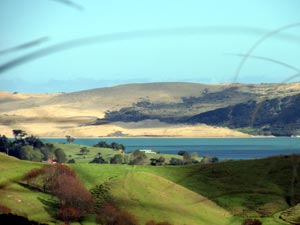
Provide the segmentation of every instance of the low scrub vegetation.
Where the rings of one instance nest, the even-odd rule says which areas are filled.
[[[92,195],[88,192],[84,186],[77,177],[74,170],[64,165],[58,164],[53,165],[46,165],[39,169],[34,169],[25,174],[23,179],[30,186],[41,191],[50,193],[59,199],[59,210],[57,214],[57,218],[62,220],[68,223],[72,221],[77,221],[85,215],[91,212],[93,203],[92,199]]]

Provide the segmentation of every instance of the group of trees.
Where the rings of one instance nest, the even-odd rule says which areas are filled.
[[[183,165],[194,164],[201,163],[196,159],[198,156],[198,154],[196,153],[190,153],[186,151],[180,151],[179,150],[178,155],[182,156],[182,159],[177,158],[173,157],[171,159],[169,164],[172,165],[176,166],[177,165]]]
[[[161,157],[163,156],[148,159],[148,158],[145,152],[139,150],[135,150],[129,154],[115,154],[113,157],[106,161],[102,156],[100,152],[90,163],[104,164],[108,163],[113,164],[119,164],[140,165],[144,165],[148,164],[150,159],[150,165],[154,166],[171,165],[176,166],[180,165],[184,165],[200,163],[197,159],[198,155],[194,153],[191,154],[185,151],[180,151],[177,153],[183,157],[181,158],[183,159],[179,158],[172,157],[168,163],[164,157]],[[210,163],[215,162],[218,160],[214,158],[205,158],[205,163]]]
[[[104,159],[101,154],[102,153],[98,153],[98,155],[89,163],[105,164],[109,163],[110,161],[110,164],[125,164],[127,160],[125,159],[128,157],[124,157],[124,156],[120,154],[116,154],[111,158],[110,158],[109,162]]]
[[[120,143],[113,142],[110,144],[104,141],[100,141],[100,142],[92,146],[95,147],[106,148],[110,148],[116,150],[120,150],[125,151],[125,146],[122,144],[118,144]]]
[[[4,135],[0,135],[0,151],[12,156],[16,157],[23,160],[38,161],[46,161],[52,157],[56,158],[56,161],[61,163],[66,162],[67,158],[63,150],[55,147],[53,144],[47,143],[42,142],[38,137],[31,135],[32,136],[27,136],[26,132],[22,130],[13,130],[14,140],[10,140]]]

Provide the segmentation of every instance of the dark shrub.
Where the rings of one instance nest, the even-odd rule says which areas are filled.
[[[262,222],[256,219],[247,219],[241,224],[244,225],[262,225]]]
[[[106,204],[99,212],[99,213],[96,218],[97,223],[99,223],[103,225],[139,225],[138,221],[135,217],[135,216],[130,213],[126,211],[121,210],[117,207],[111,204]]]

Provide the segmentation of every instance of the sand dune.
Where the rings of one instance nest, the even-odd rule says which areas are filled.
[[[75,123],[47,123],[45,122],[41,123],[18,124],[8,126],[0,125],[1,134],[12,137],[12,129],[24,129],[27,133],[43,137],[65,137],[67,134],[75,137],[96,137],[120,135],[123,137],[129,136],[130,137],[249,137],[249,135],[236,131],[231,130],[227,128],[214,127],[203,125],[196,125],[192,126],[182,125],[159,124],[155,121],[156,126],[148,127],[144,127],[139,123],[135,124],[131,123],[131,125],[119,123],[107,124],[95,126],[79,126]]]
[[[206,126],[201,124],[192,126],[183,124],[178,125],[163,123],[157,120],[148,120],[135,123],[113,123],[95,126],[89,126],[95,122],[97,118],[103,118],[106,111],[118,110],[124,107],[130,107],[140,101],[146,100],[155,103],[160,103],[169,104],[182,102],[183,97],[198,97],[203,95],[203,91],[211,93],[221,91],[230,88],[238,89],[242,93],[253,93],[262,95],[291,95],[299,92],[300,88],[300,83],[280,84],[281,85],[264,84],[260,85],[242,84],[231,84],[209,85],[194,83],[147,83],[145,84],[129,84],[106,88],[101,88],[84,91],[69,93],[45,94],[31,94],[0,92],[0,134],[11,136],[12,129],[24,129],[27,133],[40,136],[57,137],[63,137],[66,135],[71,135],[77,137],[93,137],[118,135],[131,136],[155,136],[178,137],[244,137],[248,135],[227,128]],[[211,106],[220,107],[216,105]]]

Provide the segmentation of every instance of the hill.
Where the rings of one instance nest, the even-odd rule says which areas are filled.
[[[264,225],[275,225],[286,224],[278,217],[294,203],[300,202],[299,182],[296,181],[300,178],[292,172],[296,167],[299,174],[299,155],[292,156],[281,156],[263,159],[254,160],[232,161],[206,165],[173,167],[172,166],[162,167],[138,166],[114,165],[116,166],[106,165],[93,165],[75,164],[71,166],[76,170],[85,184],[89,187],[100,183],[105,182],[111,185],[113,193],[119,199],[119,203],[125,208],[138,215],[142,218],[149,214],[156,215],[154,218],[169,218],[165,213],[165,208],[171,209],[168,201],[176,205],[175,211],[182,218],[189,214],[184,210],[180,213],[182,203],[187,207],[193,205],[195,206],[207,203],[206,199],[211,200],[234,215],[228,224],[240,224],[241,218],[260,218]],[[189,196],[193,196],[193,204],[184,204],[185,200],[189,201]],[[171,200],[166,201],[167,206],[164,205],[164,198],[168,199],[170,195]],[[186,195],[182,188],[189,190]],[[214,214],[207,213],[208,219]],[[207,221],[203,224],[215,224]],[[195,192],[201,196],[194,197]],[[180,200],[180,203],[174,203]],[[173,215],[172,209],[170,214]]]
[[[280,215],[287,220],[298,220],[291,213],[295,209],[286,210],[300,201],[299,173],[300,175],[299,165],[300,159],[298,154],[291,156],[283,156],[254,160],[231,161],[205,165],[173,167],[169,166],[135,166],[103,164],[103,165],[80,163],[69,165],[74,168],[82,181],[89,189],[104,182],[108,184],[113,195],[121,207],[135,214],[142,222],[152,219],[159,221],[167,220],[175,224],[240,224],[241,217],[260,217],[264,225],[279,225],[285,223],[279,219]],[[32,220],[45,223],[54,223],[53,214],[55,207],[55,200],[46,194],[28,189],[19,182],[22,175],[30,169],[40,167],[41,163],[21,161],[0,153],[0,166],[2,173],[0,181],[0,192],[1,204],[12,209],[14,213],[27,216]],[[81,224],[93,224],[93,218],[86,218]]]
[[[36,221],[40,223],[55,224],[56,220],[52,218],[51,210],[55,210],[53,206],[51,206],[52,202],[53,202],[52,197],[44,193],[34,191],[29,189],[25,186],[20,183],[22,176],[27,172],[34,168],[41,167],[41,164],[28,161],[23,161],[0,153],[0,168],[1,172],[0,183],[0,204],[5,206],[12,210],[12,213],[26,217],[31,220]]]
[[[224,126],[231,128],[246,128],[250,127],[257,130],[256,132],[260,134],[280,136],[289,136],[298,134],[300,127],[300,116],[299,112],[300,108],[300,94],[296,95],[271,99],[266,99],[260,102],[254,101],[250,101],[223,108],[221,108],[196,115],[185,120],[185,122],[193,124],[198,123],[204,123],[209,125]]]
[[[239,106],[254,103],[251,107],[255,108],[267,100],[271,102],[280,102],[267,109],[279,112],[274,107],[282,107],[288,110],[284,115],[289,115],[290,108],[284,106],[289,101],[282,101],[287,98],[292,98],[300,93],[300,83],[278,84],[240,84],[236,83],[230,84],[209,85],[194,83],[146,83],[144,84],[129,84],[70,93],[46,94],[27,94],[0,92],[0,127],[3,134],[11,136],[11,129],[23,129],[30,133],[47,137],[59,137],[70,135],[79,137],[118,136],[147,136],[194,137],[246,137],[247,135],[233,129],[246,127],[234,126],[240,119],[231,118],[232,122],[224,121],[217,123],[209,116],[220,112],[229,116],[237,115],[242,112],[236,111],[234,115],[227,112],[234,107],[239,110]],[[282,135],[288,135],[292,133],[297,133],[300,128],[295,125],[289,132],[283,131]],[[264,129],[265,124],[262,123],[253,128],[257,131]],[[280,117],[270,125],[275,127],[282,122]],[[206,120],[196,119],[204,113]],[[294,116],[290,120],[294,124],[298,118]],[[275,131],[269,134],[277,135]],[[244,132],[251,129],[240,130]]]
[[[111,180],[112,192],[119,205],[135,214],[143,224],[152,219],[159,221],[164,221],[168,220],[172,222],[176,225],[187,223],[188,224],[228,224],[232,220],[232,216],[228,212],[207,199],[193,192],[159,176],[147,173],[137,172],[125,173],[133,168],[125,165],[125,170],[118,170],[123,166],[107,165],[102,166],[83,164],[78,164],[78,168],[74,165],[78,173],[88,187],[93,187],[105,181],[104,176],[115,176]],[[26,188],[19,182],[23,174],[33,168],[40,167],[41,164],[18,160],[0,153],[1,169],[6,171],[1,178],[1,188],[0,190],[1,204],[11,209],[13,213],[27,217],[32,220],[42,223],[52,224],[58,222],[53,217],[56,211],[54,198],[46,194]],[[91,218],[86,218],[80,224],[95,224]],[[107,169],[113,173],[106,171],[103,175],[97,173],[99,168],[103,171]],[[83,176],[87,172],[89,173],[87,177]],[[88,180],[89,176],[93,180]],[[167,188],[169,190],[164,192]]]

